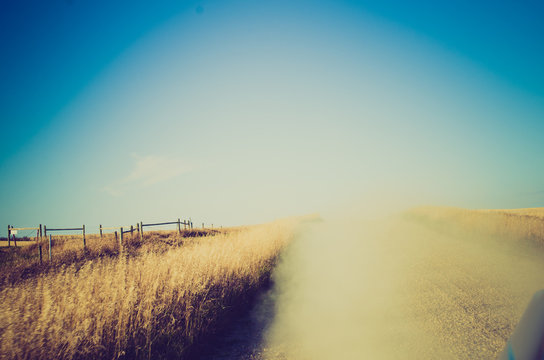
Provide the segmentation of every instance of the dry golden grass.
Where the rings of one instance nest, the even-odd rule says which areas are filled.
[[[159,247],[145,243],[150,248],[133,256],[99,257],[80,264],[63,265],[47,274],[37,275],[13,285],[6,285],[0,292],[1,309],[0,316],[0,357],[8,359],[35,358],[39,359],[106,358],[167,358],[183,356],[196,339],[215,330],[231,311],[266,283],[280,252],[292,236],[296,222],[291,219],[226,234],[199,238],[180,246]],[[112,252],[116,245],[111,244]]]
[[[420,207],[409,211],[406,215],[429,223],[444,226],[453,225],[461,229],[471,231],[475,231],[485,234],[520,240],[529,240],[544,245],[544,208],[510,209],[486,210],[472,210],[459,208],[445,207]]]
[[[22,240],[17,240],[17,246],[24,246],[32,244],[36,242],[31,240],[26,240],[20,241]],[[11,245],[10,244],[7,240],[0,240],[0,248],[3,247],[7,247],[9,246],[7,245],[14,246],[14,242],[12,241],[11,241]]]
[[[80,265],[89,260],[104,257],[115,257],[120,253],[119,241],[115,239],[114,233],[109,233],[101,237],[95,234],[86,234],[86,247],[83,248],[82,235],[56,235],[52,237],[52,261],[48,260],[48,239],[44,237],[39,241],[32,240],[28,241],[17,241],[16,248],[12,240],[11,247],[0,248],[0,287],[10,284],[14,284],[20,281],[42,273],[54,270],[64,265],[75,264]],[[202,229],[182,230],[181,235],[176,231],[146,231],[142,240],[136,232],[131,236],[126,233],[123,242],[123,251],[131,255],[136,255],[144,251],[164,251],[174,245],[180,245],[189,243],[196,237],[218,235],[216,234],[238,232],[242,227],[219,230]],[[42,263],[39,257],[39,248],[40,244],[42,249]]]

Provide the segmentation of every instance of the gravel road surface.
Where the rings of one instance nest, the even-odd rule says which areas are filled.
[[[303,233],[286,252],[275,274],[275,286],[251,309],[220,336],[199,359],[243,360],[306,359],[395,359],[399,358],[430,359],[494,359],[500,352],[534,292],[544,287],[544,252],[541,247],[514,241],[430,227],[399,219],[384,221],[316,225]]]

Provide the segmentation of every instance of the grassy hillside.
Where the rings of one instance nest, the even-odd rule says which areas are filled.
[[[183,357],[192,344],[202,336],[211,333],[257,290],[267,282],[280,252],[293,235],[296,221],[287,220],[222,234],[191,239],[181,247],[176,243],[157,245],[168,241],[168,238],[151,237],[131,255],[127,252],[120,256],[99,256],[82,262],[62,263],[49,273],[40,273],[14,284],[7,284],[0,291],[0,302],[3,308],[0,314],[0,357],[13,359],[22,358],[48,359],[55,358],[176,358]]]
[[[439,226],[444,229],[459,231],[477,232],[481,234],[504,237],[516,240],[527,240],[544,246],[544,208],[509,209],[487,210],[472,210],[459,208],[445,207],[420,207],[408,211],[405,215],[412,219],[425,222],[429,225],[434,226]]]

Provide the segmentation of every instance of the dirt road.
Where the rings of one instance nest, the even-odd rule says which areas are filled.
[[[481,236],[434,229],[400,219],[391,219],[386,221],[318,225],[304,231],[287,251],[275,274],[275,287],[247,317],[242,318],[222,336],[218,343],[210,345],[209,352],[200,359],[361,359],[365,358],[382,359],[493,359],[500,352],[534,292],[544,287],[544,251],[532,246]]]

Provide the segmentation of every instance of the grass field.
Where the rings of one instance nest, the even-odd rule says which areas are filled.
[[[55,262],[46,272],[32,270],[26,278],[18,277],[15,282],[5,280],[0,293],[2,308],[0,315],[0,357],[8,359],[32,358],[41,359],[62,358],[178,358],[186,355],[195,341],[219,328],[222,323],[267,282],[280,252],[293,235],[297,220],[286,220],[210,236],[186,238],[166,233],[147,234],[144,243],[127,244],[124,252],[120,255],[115,242],[97,242],[89,237],[86,253],[68,239],[56,243],[57,254]],[[20,267],[36,261],[18,254],[13,256],[12,263]],[[28,246],[18,250],[22,253],[33,250]]]
[[[462,231],[501,237],[519,241],[527,240],[540,245],[544,245],[544,208],[507,209],[485,210],[473,210],[449,207],[419,207],[406,212],[406,216],[412,219],[416,219],[424,222],[431,226],[437,226],[443,229],[449,229],[452,231]]]
[[[44,237],[38,241],[34,238],[25,241],[17,240],[17,248],[11,241],[11,247],[0,247],[0,287],[9,284],[14,284],[20,281],[55,269],[59,267],[74,264],[79,266],[89,260],[107,257],[117,257],[121,251],[132,256],[148,252],[163,252],[174,246],[180,246],[190,243],[200,237],[234,233],[242,229],[234,227],[220,230],[202,229],[182,230],[180,234],[176,231],[147,231],[141,240],[137,232],[132,236],[125,234],[122,247],[112,232],[101,237],[96,234],[87,234],[86,239],[86,245],[84,249],[81,235],[56,235],[52,237],[52,258],[49,262],[48,253],[48,239]],[[42,252],[42,260],[40,263],[39,250],[40,245]]]
[[[30,240],[28,241],[23,241],[17,240],[17,245],[20,246],[24,246],[29,245],[34,243],[35,241]],[[8,247],[9,243],[7,240],[0,240],[0,248],[3,247]],[[14,242],[12,241],[10,246],[14,246]]]

